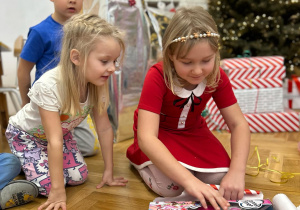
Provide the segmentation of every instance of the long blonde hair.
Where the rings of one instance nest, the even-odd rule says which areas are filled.
[[[210,37],[195,39],[189,39],[184,42],[173,42],[171,41],[179,37],[184,37],[192,35],[195,33],[202,34],[208,31],[212,33],[218,33],[217,27],[215,22],[211,15],[207,11],[198,5],[197,7],[187,8],[181,8],[177,10],[170,22],[166,30],[162,41],[163,49],[163,67],[164,77],[166,84],[174,94],[174,86],[184,87],[185,83],[177,74],[174,68],[173,62],[170,60],[169,55],[176,55],[177,59],[186,56],[190,50],[194,45],[200,41],[207,41],[216,54],[214,69],[206,78],[207,83],[205,84],[213,90],[217,85],[220,78],[219,67],[220,58],[218,37]]]
[[[73,116],[80,114],[82,111],[80,107],[80,92],[81,88],[85,87],[85,80],[86,62],[89,54],[93,49],[96,42],[100,39],[104,40],[108,37],[114,38],[120,45],[122,52],[120,62],[122,62],[125,50],[125,45],[123,41],[123,35],[117,28],[98,16],[89,14],[78,14],[80,15],[75,15],[67,21],[63,28],[64,34],[62,44],[61,57],[59,65],[60,67],[58,91],[59,90],[61,105],[62,103],[61,110],[64,113],[69,113]],[[87,85],[88,91],[88,101],[91,106],[95,106],[100,114],[108,108],[109,100],[108,81],[104,86],[96,86],[90,83]],[[80,52],[80,60],[84,62],[83,67],[79,67],[72,63],[70,57],[70,52],[73,48]]]

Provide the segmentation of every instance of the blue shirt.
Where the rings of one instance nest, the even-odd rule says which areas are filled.
[[[63,33],[62,28],[64,26],[52,19],[51,15],[44,20],[35,26],[31,27],[29,30],[28,37],[21,53],[20,57],[23,59],[36,64],[36,68],[35,79],[33,83],[40,78],[40,76],[49,70],[57,66],[59,62],[59,58],[61,49],[61,41]]]

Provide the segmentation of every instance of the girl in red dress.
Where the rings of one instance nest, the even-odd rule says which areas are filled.
[[[219,65],[220,59],[218,45],[219,36],[215,22],[209,13],[201,7],[179,9],[175,14],[165,32],[163,39],[163,61],[156,64],[150,68],[145,79],[138,107],[134,115],[134,143],[127,149],[127,155],[132,165],[136,168],[147,185],[156,193],[162,196],[167,200],[183,200],[184,196],[188,195],[200,200],[203,206],[207,208],[206,199],[216,209],[227,209],[229,199],[242,199],[245,183],[245,172],[250,142],[250,133],[248,124],[241,111],[233,92],[229,79]],[[212,96],[226,122],[231,133],[231,160],[220,142],[209,130],[204,119],[201,115],[208,101]],[[220,190],[216,191],[207,184],[220,184]]]

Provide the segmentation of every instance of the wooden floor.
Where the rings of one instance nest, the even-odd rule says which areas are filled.
[[[123,176],[129,180],[127,187],[110,187],[106,186],[101,189],[96,189],[96,184],[100,182],[103,165],[101,154],[91,157],[85,159],[88,165],[89,173],[88,179],[84,184],[73,187],[67,187],[67,205],[68,209],[81,210],[95,209],[108,210],[115,210],[119,209],[126,210],[144,210],[148,209],[149,202],[158,196],[152,192],[142,181],[135,169],[131,167],[128,160],[125,155],[127,147],[134,141],[131,139],[114,144],[114,155],[115,175],[119,176]],[[296,173],[300,173],[300,154],[297,149],[297,144],[300,139],[300,132],[287,133],[252,134],[251,149],[248,162],[249,166],[258,166],[258,160],[256,154],[252,157],[252,155],[255,151],[256,146],[260,156],[261,164],[265,163],[269,158],[269,164],[266,168],[287,172]],[[296,175],[294,178],[290,179],[285,183],[280,184],[271,182],[269,178],[274,179],[275,173],[271,173],[266,171],[262,171],[256,176],[246,176],[246,188],[262,191],[265,198],[271,199],[278,193],[285,193],[296,206],[300,206],[300,175]],[[228,152],[230,152],[230,134],[225,131],[221,132],[213,132],[222,143]],[[39,205],[46,201],[45,197],[40,196],[31,203],[15,208],[19,210],[37,209]],[[3,141],[2,147],[2,151],[9,152],[8,144]],[[24,176],[18,176],[17,179],[22,179]]]

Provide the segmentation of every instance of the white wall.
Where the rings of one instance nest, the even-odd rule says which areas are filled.
[[[2,76],[2,81],[4,86],[14,86],[16,78],[16,63],[17,61],[13,54],[14,42],[17,37],[21,35],[25,38],[27,38],[27,34],[30,27],[37,24],[51,14],[54,10],[53,3],[49,0],[0,0],[0,42],[1,42],[8,46],[12,50],[9,52],[2,52],[2,60],[3,68],[4,72]],[[9,96],[7,96],[9,113],[11,115],[15,113],[15,110],[10,100]],[[35,68],[32,72],[32,80],[34,77]]]

